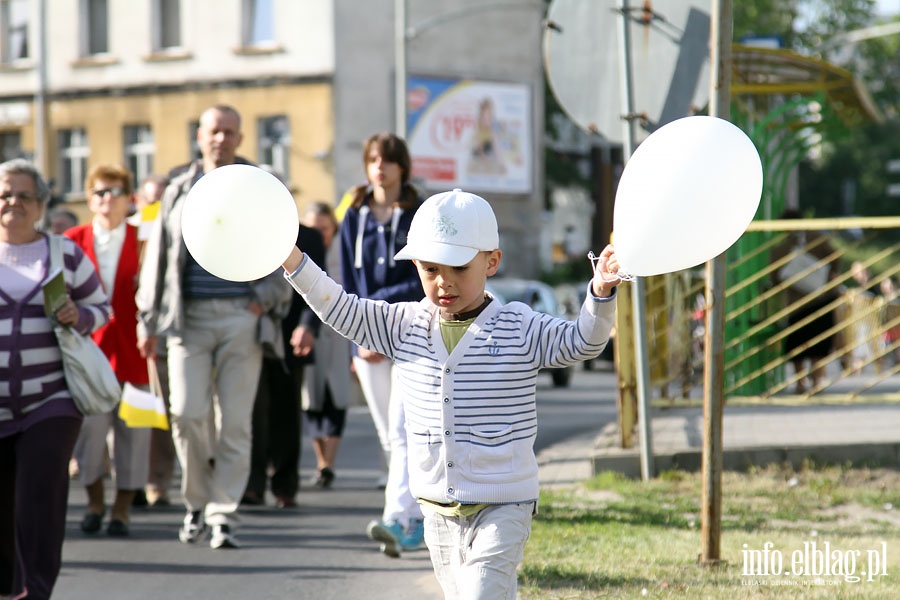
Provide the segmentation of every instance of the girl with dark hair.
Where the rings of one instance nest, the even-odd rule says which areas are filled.
[[[379,133],[367,138],[362,157],[368,183],[349,190],[352,202],[346,212],[340,229],[342,274],[345,290],[360,297],[386,301],[390,303],[422,300],[424,293],[415,267],[411,262],[395,261],[394,255],[405,247],[412,217],[423,200],[410,183],[411,160],[405,141],[391,133]],[[385,487],[385,506],[382,520],[370,522],[367,532],[372,539],[382,543],[382,551],[391,556],[399,556],[401,550],[424,548],[421,510],[409,491],[405,432],[401,403],[391,399],[392,363],[384,356],[356,346],[353,363],[373,419],[388,467],[388,477]]]

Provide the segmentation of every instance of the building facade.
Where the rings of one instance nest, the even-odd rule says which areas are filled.
[[[196,156],[195,135],[199,113],[214,103],[230,104],[242,113],[244,138],[238,154],[281,172],[300,207],[313,200],[337,202],[343,190],[364,180],[361,142],[373,132],[397,130],[396,76],[405,63],[398,60],[398,39],[404,43],[406,80],[425,79],[448,82],[458,91],[475,85],[487,90],[514,90],[521,106],[515,109],[520,151],[515,186],[496,178],[482,188],[466,186],[492,201],[498,216],[507,269],[520,275],[536,275],[543,194],[542,168],[543,76],[541,61],[541,24],[544,4],[538,1],[482,2],[475,0],[29,0],[0,0],[0,160],[23,156],[33,160],[54,184],[54,192],[86,219],[83,186],[87,171],[96,164],[115,161],[129,166],[138,181],[150,173],[164,173]],[[475,129],[473,118],[454,120],[453,133],[462,139]],[[454,184],[453,176],[443,182],[419,181],[426,195]],[[398,27],[396,15],[405,15],[406,27]]]

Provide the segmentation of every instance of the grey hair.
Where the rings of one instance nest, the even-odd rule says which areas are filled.
[[[46,204],[50,197],[50,188],[34,164],[23,158],[15,158],[0,164],[0,178],[16,174],[29,176],[33,179],[36,190],[38,203],[42,206]]]

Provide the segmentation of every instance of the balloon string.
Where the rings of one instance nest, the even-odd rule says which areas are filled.
[[[600,258],[599,256],[595,255],[592,250],[588,252],[587,256],[590,261],[592,265],[592,271],[596,273],[597,268]],[[625,281],[635,281],[635,276],[626,272],[619,270],[616,275],[620,280]]]

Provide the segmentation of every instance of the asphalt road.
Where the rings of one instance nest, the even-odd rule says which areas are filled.
[[[398,559],[386,558],[364,534],[367,522],[380,516],[384,494],[375,487],[383,468],[373,424],[365,407],[351,409],[338,458],[334,488],[323,491],[307,486],[300,491],[298,509],[280,510],[272,506],[241,508],[238,534],[242,549],[213,551],[206,545],[179,544],[176,533],[184,514],[179,504],[163,509],[136,509],[132,516],[131,537],[125,540],[110,538],[103,533],[89,538],[78,528],[85,505],[85,491],[73,480],[62,571],[54,594],[54,600],[137,599],[316,599],[425,600],[442,597],[433,575],[427,551],[409,553]],[[590,430],[598,431],[615,416],[615,391],[595,373],[577,369],[569,389],[553,389],[549,375],[542,375],[539,390],[539,432],[536,450]],[[305,440],[301,468],[303,486],[313,474],[312,452]]]

